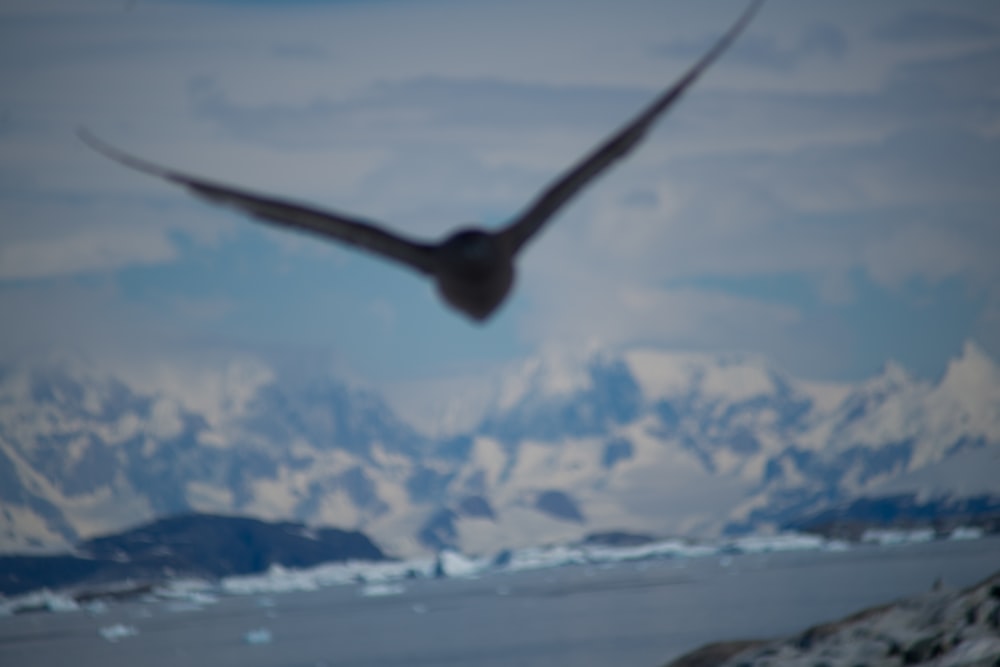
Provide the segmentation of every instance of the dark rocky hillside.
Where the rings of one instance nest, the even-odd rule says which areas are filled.
[[[936,587],[930,592],[860,611],[837,621],[814,626],[795,636],[776,640],[739,640],[710,644],[670,662],[666,667],[755,667],[823,665],[831,667],[930,665],[962,667],[992,667],[1000,663],[1000,571],[977,584],[964,590],[947,590]]]
[[[823,511],[803,516],[782,525],[782,529],[815,533],[830,538],[856,540],[867,530],[872,528],[913,529],[930,528],[941,534],[946,534],[958,527],[977,527],[988,533],[1000,533],[1000,497],[986,494],[957,499],[945,497],[922,499],[915,494],[901,494],[892,496],[871,498],[863,497]]]
[[[271,523],[248,518],[197,514],[187,514],[163,519],[116,534],[96,538],[80,543],[74,555],[40,556],[0,556],[0,594],[12,595],[44,587],[54,588],[95,585],[126,579],[154,581],[167,577],[186,576],[213,578],[262,572],[274,565],[289,567],[307,567],[326,562],[353,560],[378,561],[387,557],[364,533],[330,528],[310,528],[300,523],[289,522]]]

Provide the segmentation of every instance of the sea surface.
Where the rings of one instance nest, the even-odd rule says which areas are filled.
[[[660,667],[673,658],[712,640],[784,636],[875,604],[926,591],[939,579],[945,586],[964,588],[1000,569],[1000,537],[894,546],[855,546],[848,550],[732,555],[569,566],[554,569],[484,575],[474,579],[411,580],[378,586],[351,584],[309,592],[221,597],[216,600],[167,600],[123,602],[69,612],[22,614],[0,618],[0,666],[50,667],[61,665],[108,667],[148,667],[200,665],[244,667],[501,667],[619,666]]]

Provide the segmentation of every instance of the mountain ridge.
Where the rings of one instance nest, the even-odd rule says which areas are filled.
[[[647,348],[526,362],[504,384],[501,397],[474,427],[442,439],[426,436],[402,419],[378,395],[323,375],[290,378],[256,360],[203,369],[197,380],[142,384],[77,363],[0,367],[0,547],[3,551],[64,547],[90,535],[180,512],[234,513],[364,530],[391,552],[402,555],[448,547],[482,553],[515,546],[575,539],[587,532],[614,530],[693,536],[778,529],[797,519],[864,497],[899,495],[898,484],[928,486],[919,473],[956,468],[942,478],[960,480],[1000,453],[1000,369],[971,341],[937,381],[918,380],[893,363],[876,376],[855,384],[808,382],[793,378],[757,356],[673,352]],[[1000,483],[984,479],[974,493],[1000,496]],[[954,480],[936,495],[971,493]]]

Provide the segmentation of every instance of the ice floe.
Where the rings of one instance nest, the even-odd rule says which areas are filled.
[[[264,573],[257,575],[236,576],[224,578],[220,585],[223,592],[230,594],[257,595],[299,591],[313,591],[326,586],[389,582],[418,577],[432,577],[434,570],[434,558],[424,558],[404,561],[370,562],[356,561],[326,564],[300,570],[273,565]]]
[[[120,623],[102,627],[97,632],[106,640],[113,643],[125,638],[134,636],[138,634],[138,630],[133,626]]]
[[[861,541],[864,543],[874,543],[883,546],[889,546],[901,544],[908,544],[929,542],[935,539],[936,535],[934,530],[930,528],[925,529],[907,530],[885,529],[868,529],[862,534]]]
[[[983,529],[976,527],[967,527],[962,526],[954,528],[949,535],[949,539],[954,540],[966,540],[979,539],[985,536]]]
[[[638,545],[622,546],[582,543],[527,547],[484,556],[469,556],[453,550],[443,550],[435,557],[370,562],[352,561],[325,564],[305,569],[297,569],[274,565],[260,574],[227,577],[215,582],[198,579],[177,579],[151,587],[142,600],[148,603],[163,603],[162,609],[169,612],[195,612],[218,602],[220,595],[243,595],[270,596],[281,593],[314,591],[331,586],[359,586],[359,595],[366,597],[401,594],[402,583],[414,579],[449,578],[475,578],[498,573],[549,569],[570,566],[614,567],[618,564],[631,562],[642,563],[670,559],[680,566],[692,559],[716,557],[723,566],[730,565],[738,555],[799,551],[845,551],[855,547],[850,543],[799,533],[781,533],[767,536],[756,535],[702,542],[679,539],[667,539]],[[0,600],[0,616],[30,611],[68,612],[80,610],[81,606],[72,595],[44,590]],[[932,529],[908,530],[871,529],[863,534],[861,543],[883,547],[927,542],[939,538]],[[958,527],[945,537],[952,540],[968,540],[986,537],[979,528]],[[86,602],[83,608],[92,614],[104,613],[105,608],[99,600]],[[261,606],[274,604],[270,597],[261,597]]]
[[[72,612],[81,610],[80,604],[70,595],[54,592],[47,589],[43,589],[22,595],[9,598],[0,602],[0,616],[33,611],[64,612]]]
[[[478,576],[489,568],[494,559],[490,558],[471,558],[451,549],[440,552],[435,568],[435,575],[456,578],[466,578]]]
[[[374,584],[369,584],[363,587],[360,591],[360,595],[367,597],[381,597],[399,595],[405,592],[405,588],[402,584],[379,583]]]
[[[267,628],[262,628],[251,630],[245,633],[243,638],[245,643],[252,645],[270,644],[273,640],[273,633]]]
[[[799,533],[782,533],[777,535],[767,536],[748,536],[734,540],[727,545],[728,549],[740,553],[762,553],[792,551],[802,551],[823,550],[831,543],[819,536]]]

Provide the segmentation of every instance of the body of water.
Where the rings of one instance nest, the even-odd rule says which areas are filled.
[[[713,640],[784,636],[867,607],[928,590],[938,578],[950,587],[968,586],[1000,569],[1000,538],[888,547],[863,546],[835,552],[822,551],[683,558],[490,574],[476,579],[414,580],[380,587],[338,586],[314,592],[222,597],[210,605],[181,601],[139,601],[64,613],[37,613],[0,618],[0,666],[51,667],[62,665],[113,667],[154,667],[198,665],[253,667],[552,667],[661,666],[676,656]]]

